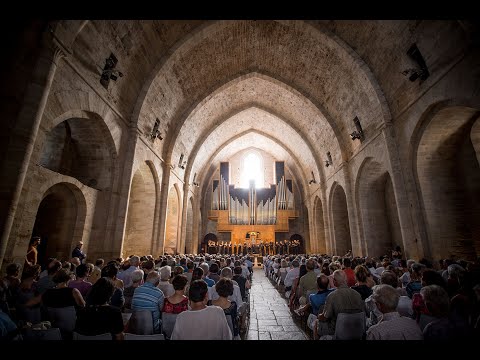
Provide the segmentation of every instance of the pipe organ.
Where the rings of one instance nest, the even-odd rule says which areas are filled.
[[[275,184],[271,184],[269,188],[256,188],[254,181],[250,181],[249,188],[237,188],[229,183],[229,162],[221,162],[219,180],[212,180],[212,209],[209,213],[209,219],[219,222],[216,230],[220,232],[231,232],[232,243],[238,243],[251,242],[247,234],[255,231],[261,234],[253,241],[262,242],[275,242],[275,232],[288,232],[288,219],[299,217],[294,208],[293,185],[292,179],[286,179],[284,163],[278,160],[275,164]]]

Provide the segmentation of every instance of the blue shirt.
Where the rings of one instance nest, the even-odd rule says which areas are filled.
[[[327,296],[336,289],[327,289],[329,290],[320,291],[315,294],[310,294],[309,299],[310,303],[312,307],[312,311],[314,315],[318,315],[320,306],[325,305]]]
[[[160,311],[163,307],[164,295],[162,291],[151,283],[147,282],[141,286],[135,289],[134,294],[132,300],[132,310],[151,310],[153,318],[154,332],[159,333],[160,331]]]

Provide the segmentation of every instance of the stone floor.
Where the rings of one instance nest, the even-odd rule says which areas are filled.
[[[265,275],[264,271],[261,267],[255,266],[254,270],[252,286],[250,294],[250,300],[251,312],[249,329],[246,339],[249,340],[308,340],[307,336],[302,330],[294,321],[287,305],[287,300],[280,295],[271,282]]]

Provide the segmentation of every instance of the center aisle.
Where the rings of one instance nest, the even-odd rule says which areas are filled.
[[[306,340],[308,339],[304,332],[295,323],[288,308],[287,300],[281,296],[266,276],[262,268],[255,266],[254,269],[252,287],[250,293],[251,309],[250,324],[247,336],[247,340]]]

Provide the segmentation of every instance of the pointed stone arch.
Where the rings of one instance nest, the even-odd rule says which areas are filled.
[[[122,256],[126,257],[133,254],[142,256],[143,255],[151,254],[154,241],[156,212],[158,193],[158,180],[156,176],[155,170],[151,162],[143,162],[136,171],[132,179],[130,190],[124,239],[122,249]]]
[[[342,186],[335,182],[331,189],[330,198],[331,219],[332,227],[333,243],[332,249],[335,255],[339,255],[343,256],[348,250],[352,249],[352,244],[349,221],[349,217],[345,192]]]
[[[447,101],[431,106],[422,117],[412,139],[412,165],[419,196],[420,205],[427,233],[427,241],[424,245],[425,251],[433,259],[454,257],[474,260],[480,253],[480,204],[476,199],[480,198],[480,168],[478,158],[478,135],[480,111],[478,107],[467,106],[457,101]]]
[[[396,200],[390,175],[383,165],[369,157],[365,159],[359,169],[357,177],[356,192],[357,208],[359,212],[359,219],[360,231],[363,235],[363,242],[362,247],[367,255],[371,257],[378,257],[382,255],[391,254],[392,249],[403,244],[399,220]]]
[[[46,190],[39,204],[32,232],[32,236],[40,236],[42,241],[38,249],[38,263],[46,267],[48,257],[54,257],[67,260],[70,259],[72,250],[78,242],[82,240],[84,227],[86,218],[87,206],[85,198],[81,190],[71,183],[57,183]]]
[[[164,253],[172,254],[176,254],[178,251],[177,247],[179,242],[181,209],[180,208],[180,196],[177,183],[170,188],[168,195],[167,208],[166,227],[164,243]]]

